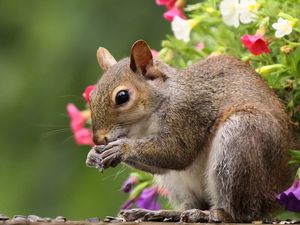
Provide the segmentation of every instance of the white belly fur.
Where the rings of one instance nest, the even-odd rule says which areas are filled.
[[[191,166],[184,170],[180,171],[171,170],[166,173],[162,175],[155,175],[155,178],[158,184],[167,189],[169,193],[168,196],[170,202],[175,209],[184,210],[197,207],[196,205],[198,201],[204,200],[208,200],[208,195],[206,194],[207,188],[206,174],[207,160],[207,154],[203,153],[196,158],[194,162]]]

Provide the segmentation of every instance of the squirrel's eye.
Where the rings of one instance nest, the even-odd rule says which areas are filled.
[[[130,97],[128,91],[126,90],[122,90],[117,93],[115,101],[117,105],[120,105],[126,103],[128,100],[129,102]]]

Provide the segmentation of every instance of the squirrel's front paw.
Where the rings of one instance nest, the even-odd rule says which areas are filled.
[[[122,148],[124,142],[121,138],[120,140],[118,140],[111,142],[104,146],[105,145],[96,146],[95,149],[96,153],[98,153],[101,160],[101,164],[104,170],[105,169],[109,167],[114,167],[118,165],[121,161],[122,155]]]

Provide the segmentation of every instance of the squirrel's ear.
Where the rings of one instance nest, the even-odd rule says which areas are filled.
[[[97,58],[100,68],[104,71],[106,71],[108,68],[117,63],[117,62],[113,56],[110,53],[107,49],[100,47],[97,51]]]
[[[143,40],[137,40],[133,45],[131,51],[130,67],[133,72],[136,72],[139,68],[143,75],[145,75],[147,71],[147,69],[152,66],[153,66],[153,57],[151,53],[151,51],[147,43]]]

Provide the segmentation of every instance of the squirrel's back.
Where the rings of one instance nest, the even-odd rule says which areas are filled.
[[[230,112],[233,110],[246,110],[251,108],[263,111],[273,116],[283,124],[285,124],[291,128],[290,120],[286,112],[284,104],[281,101],[276,95],[273,90],[271,90],[261,76],[254,71],[250,66],[238,59],[228,55],[221,55],[217,56],[209,57],[206,59],[201,61],[182,71],[182,73],[178,75],[185,78],[185,82],[189,83],[189,80],[194,83],[195,88],[202,88],[199,86],[206,86],[210,88],[211,92],[213,92],[212,99],[213,104],[218,110],[219,114]]]

